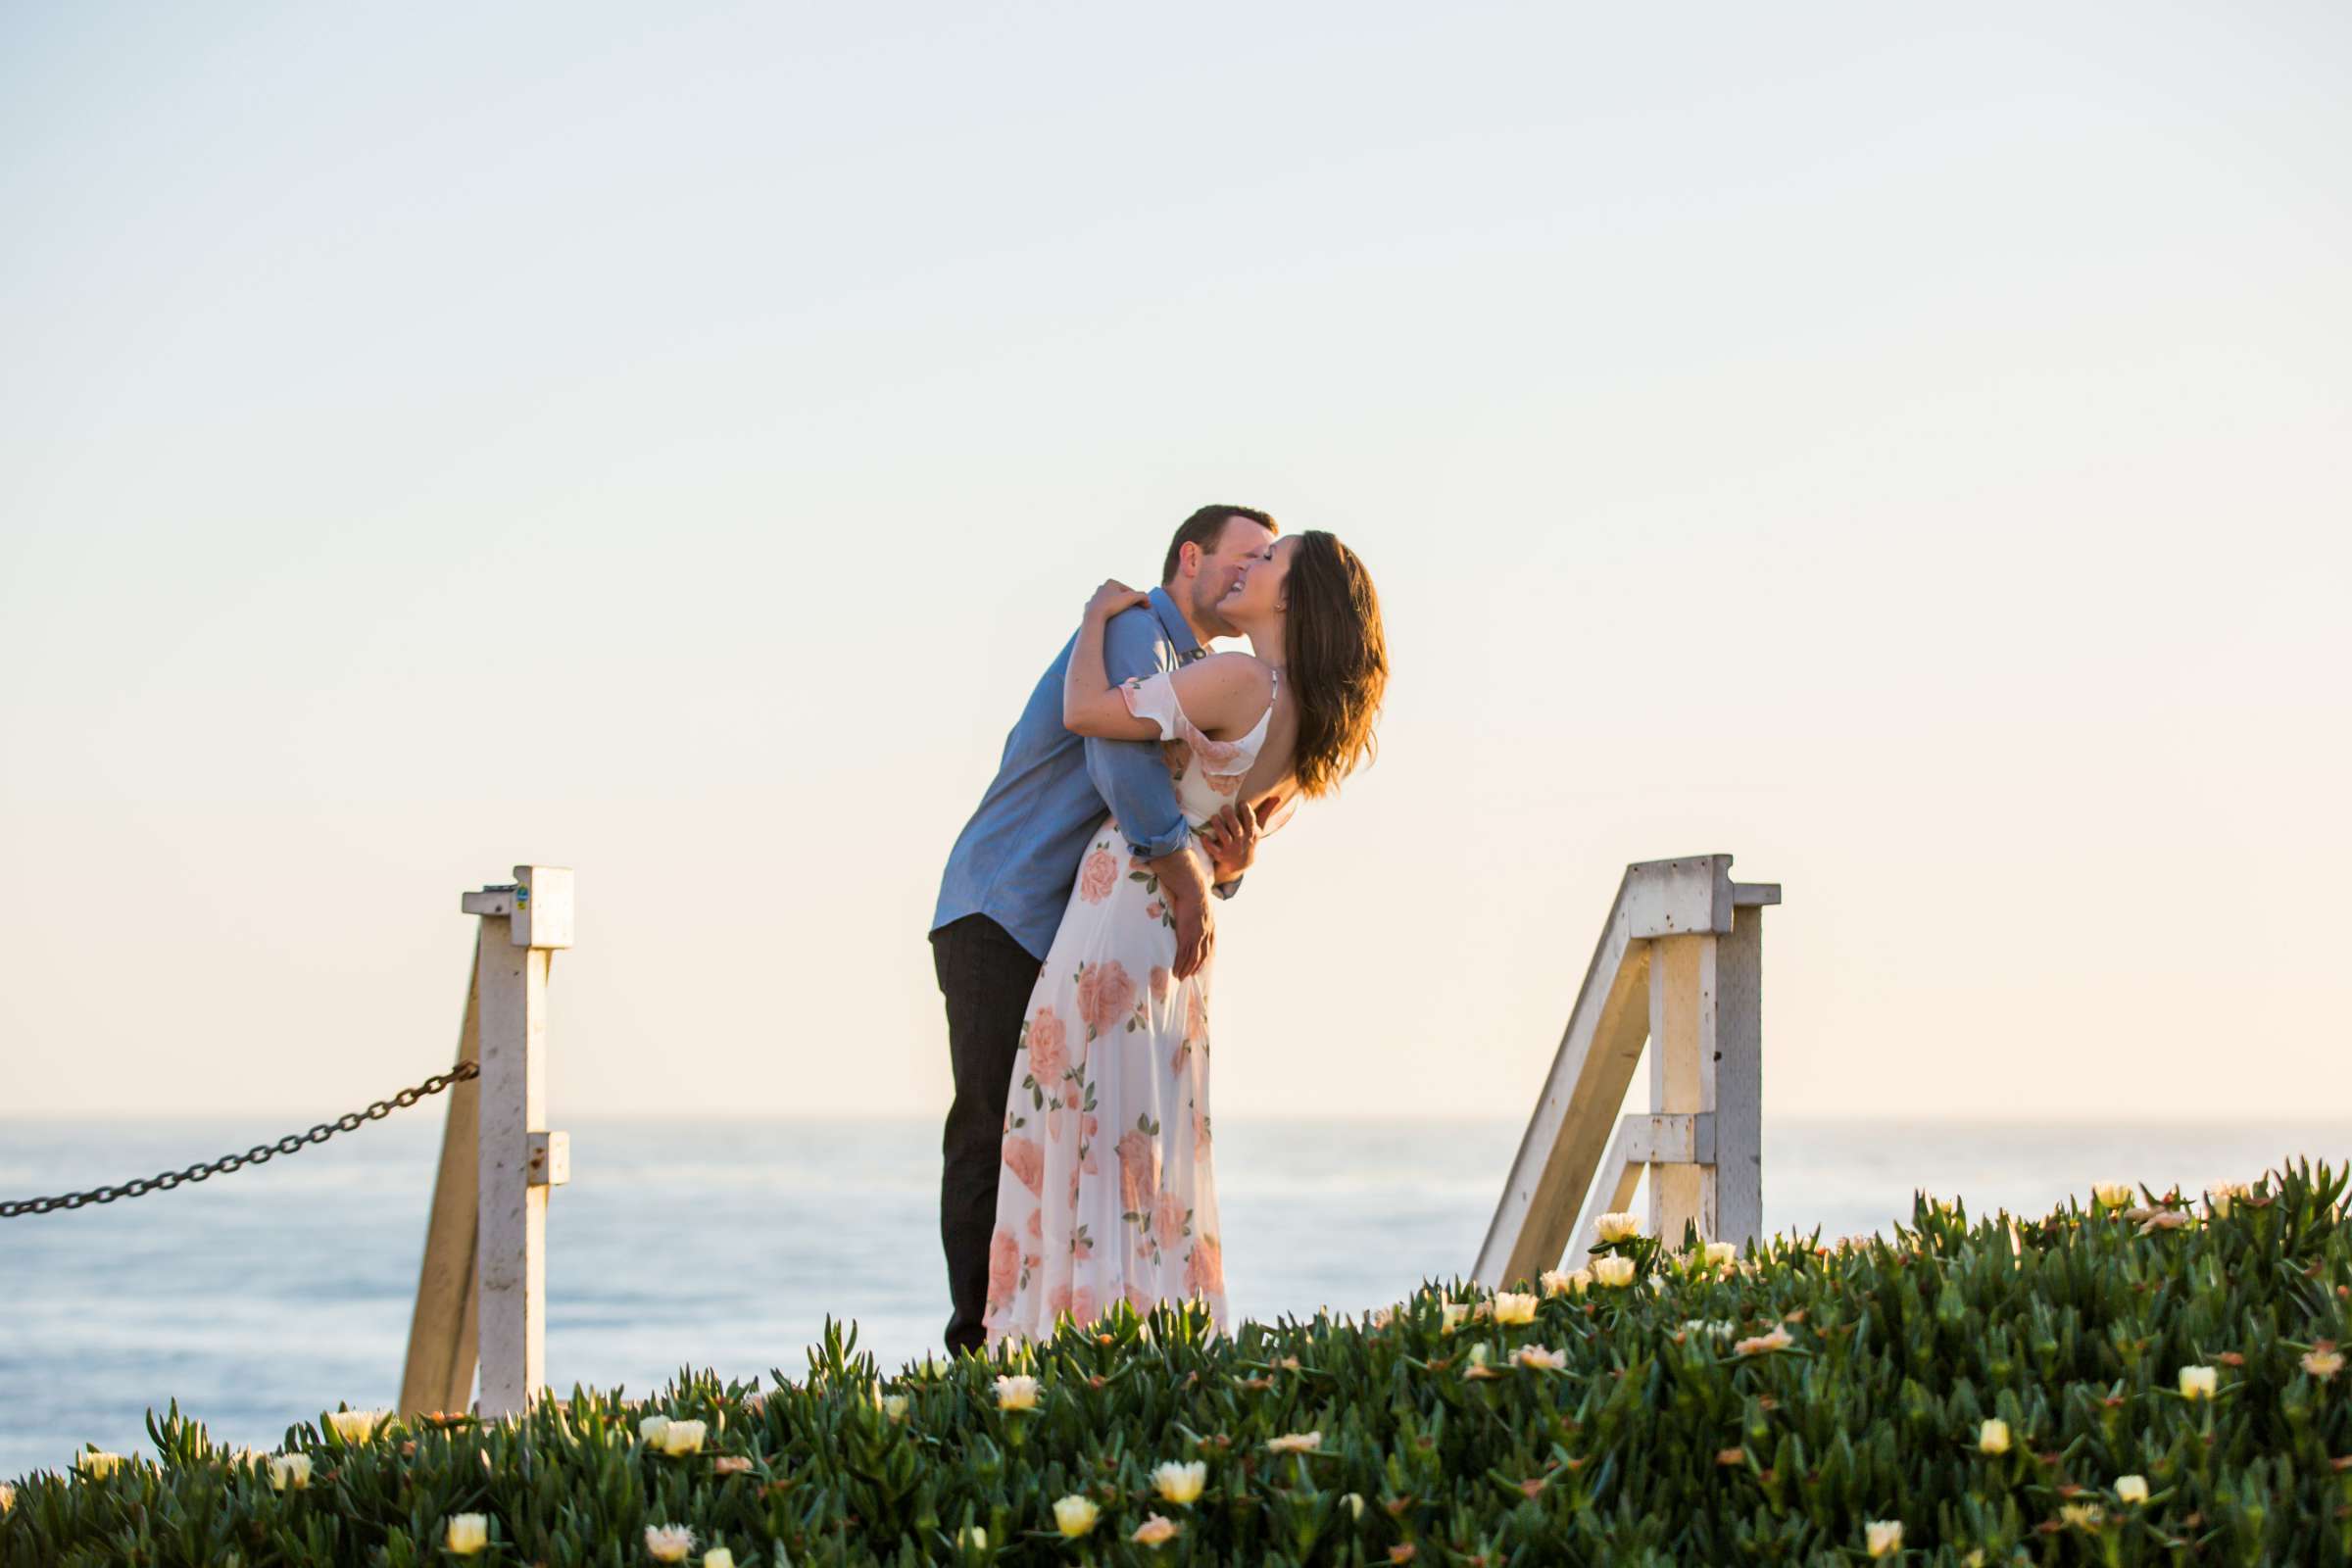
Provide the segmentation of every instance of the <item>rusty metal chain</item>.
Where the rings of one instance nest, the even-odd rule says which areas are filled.
[[[478,1077],[480,1069],[476,1061],[464,1061],[447,1073],[436,1074],[416,1087],[401,1090],[390,1099],[373,1102],[364,1111],[347,1113],[332,1121],[317,1124],[304,1134],[289,1134],[270,1144],[258,1144],[248,1151],[143,1179],[78,1193],[18,1200],[0,1200],[0,1219],[74,1209],[166,1190],[268,1161],[278,1154],[295,1154],[308,1145],[321,1144],[336,1133],[354,1131],[368,1121],[382,1120],[396,1108],[407,1108],[456,1083]]]

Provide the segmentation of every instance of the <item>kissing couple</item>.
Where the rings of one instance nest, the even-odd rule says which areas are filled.
[[[1103,582],[1008,733],[997,773],[949,857],[929,937],[948,1022],[955,1094],[944,1131],[941,1228],[954,1307],[945,1335],[950,1353],[1051,1338],[1064,1315],[1083,1326],[1121,1298],[1143,1313],[1159,1301],[1203,1300],[1217,1333],[1228,1332],[1209,1109],[1211,901],[1236,894],[1263,834],[1283,824],[1299,799],[1326,796],[1371,753],[1388,663],[1377,593],[1359,558],[1326,531],[1284,535],[1266,512],[1222,504],[1199,509],[1174,532],[1154,590]],[[1245,636],[1250,651],[1209,652],[1205,643]]]

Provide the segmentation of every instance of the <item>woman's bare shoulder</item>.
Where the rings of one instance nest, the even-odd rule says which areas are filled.
[[[1238,651],[1213,654],[1179,667],[1173,678],[1186,712],[1203,729],[1254,722],[1272,694],[1274,683],[1273,667],[1251,655]]]

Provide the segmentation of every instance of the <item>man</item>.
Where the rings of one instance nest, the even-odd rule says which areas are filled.
[[[951,1354],[983,1347],[989,1242],[995,1221],[1005,1108],[1029,998],[1067,904],[1089,833],[1108,809],[1135,856],[1152,863],[1175,922],[1177,977],[1189,976],[1205,961],[1215,933],[1203,876],[1158,743],[1078,738],[1061,723],[1067,642],[1036,687],[1005,743],[998,773],[951,852],[929,936],[948,1017],[955,1093],[944,1134],[941,1230],[954,1304],[945,1339]],[[1149,604],[1122,612],[1105,628],[1104,660],[1113,682],[1172,668],[1205,654],[1204,642],[1235,633],[1215,609],[1247,565],[1269,550],[1279,527],[1264,511],[1222,505],[1200,508],[1177,529]],[[1230,896],[1252,858],[1258,824],[1251,811],[1228,811],[1200,836],[1216,868],[1218,896]]]

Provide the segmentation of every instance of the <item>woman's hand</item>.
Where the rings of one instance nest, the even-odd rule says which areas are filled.
[[[1258,805],[1226,806],[1195,833],[1209,853],[1212,884],[1232,882],[1250,868],[1264,822],[1271,816],[1279,798],[1271,797]]]
[[[1106,621],[1121,611],[1149,603],[1148,594],[1137,591],[1114,579],[1103,581],[1089,601],[1085,612],[1085,619]]]

